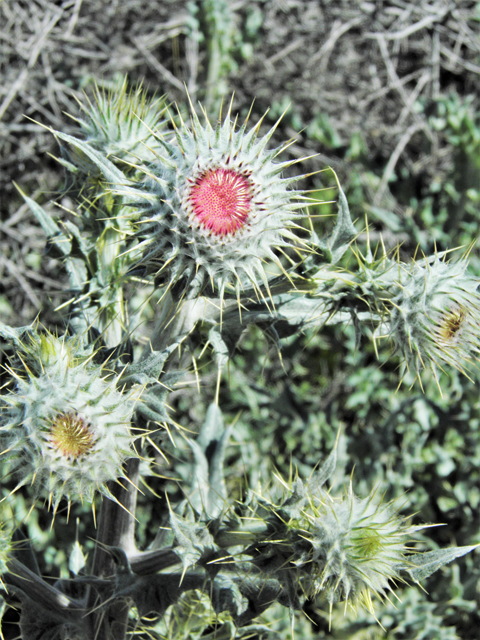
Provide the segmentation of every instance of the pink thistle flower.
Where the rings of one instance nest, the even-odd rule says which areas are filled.
[[[233,170],[218,168],[209,171],[197,179],[187,196],[188,204],[188,213],[193,225],[196,221],[206,230],[217,236],[234,235],[247,224],[251,206],[252,194],[252,186],[247,177]]]
[[[181,283],[187,297],[192,298],[205,294],[207,288],[222,300],[226,292],[238,296],[252,286],[256,292],[262,285],[268,289],[268,271],[274,263],[276,272],[285,270],[279,256],[285,249],[303,250],[305,229],[297,223],[307,214],[299,210],[304,206],[304,192],[292,187],[301,177],[283,177],[283,171],[299,160],[277,161],[278,156],[288,147],[290,142],[272,150],[266,149],[279,121],[263,137],[259,137],[260,122],[247,132],[247,121],[237,130],[237,119],[231,121],[231,107],[224,120],[214,128],[208,120],[202,125],[193,109],[191,128],[183,122],[175,128],[175,140],[169,141],[159,135],[163,148],[162,154],[145,169],[145,180],[130,191],[130,200],[142,211],[137,217],[141,230],[143,257],[140,263],[148,274],[155,274],[157,282],[171,286]],[[128,197],[130,188],[123,186],[119,193]]]

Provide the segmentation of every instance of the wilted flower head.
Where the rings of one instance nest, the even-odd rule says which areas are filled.
[[[427,367],[441,367],[445,363],[465,372],[465,368],[473,358],[477,358],[480,350],[480,295],[477,290],[480,280],[466,273],[467,263],[464,259],[454,263],[449,263],[436,256],[421,262],[415,262],[408,271],[403,269],[399,281],[400,293],[394,298],[390,324],[392,337],[395,343],[396,351],[402,354],[408,367],[417,373]]]
[[[287,146],[268,151],[267,146],[277,124],[264,137],[258,137],[261,122],[247,132],[247,121],[237,130],[229,110],[223,122],[213,127],[207,119],[203,126],[193,109],[191,127],[182,122],[177,128],[174,142],[163,141],[163,152],[148,168],[148,175],[141,187],[144,197],[136,189],[131,199],[136,198],[141,211],[140,220],[144,251],[143,265],[148,273],[153,273],[166,283],[175,283],[184,277],[189,295],[198,296],[209,284],[222,298],[226,287],[238,294],[244,289],[266,285],[265,262],[270,261],[281,265],[275,249],[301,245],[294,232],[300,213],[302,192],[291,188],[298,178],[281,177],[281,172],[294,162],[276,162],[276,158]]]
[[[96,491],[111,495],[106,482],[123,477],[122,464],[129,458],[138,456],[133,446],[134,437],[130,430],[130,423],[139,391],[134,389],[122,394],[116,387],[116,377],[104,367],[92,363],[92,350],[84,350],[77,339],[64,337],[60,338],[47,334],[39,336],[34,334],[18,353],[22,365],[12,372],[16,382],[15,389],[1,397],[0,443],[4,459],[10,460],[19,479],[19,486],[32,484],[37,496],[45,495],[57,507],[61,499],[92,501]]]

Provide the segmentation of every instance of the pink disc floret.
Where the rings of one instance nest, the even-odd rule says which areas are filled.
[[[189,197],[194,217],[204,229],[217,236],[225,236],[234,234],[244,227],[247,222],[251,206],[252,190],[250,182],[246,176],[232,169],[216,168],[207,171],[197,178],[190,192]]]

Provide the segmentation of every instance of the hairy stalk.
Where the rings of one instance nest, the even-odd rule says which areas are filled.
[[[231,56],[233,29],[233,23],[231,11],[228,3],[223,0],[203,0],[202,8],[205,13],[207,25],[208,53],[208,71],[206,85],[206,104],[210,111],[216,111],[219,100],[225,92],[227,87],[225,77],[231,66]]]
[[[107,346],[114,347],[121,343],[125,326],[125,314],[123,294],[123,289],[116,280],[122,276],[119,270],[118,262],[122,263],[119,255],[122,245],[122,233],[111,227],[107,227],[98,240],[96,244],[98,260],[98,282],[105,290],[106,301],[100,310],[96,323],[104,341]]]

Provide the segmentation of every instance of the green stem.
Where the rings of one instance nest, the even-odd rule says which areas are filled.
[[[125,314],[123,294],[123,288],[121,283],[122,271],[122,259],[119,255],[123,241],[123,234],[113,227],[107,227],[97,241],[98,273],[99,282],[106,288],[108,300],[101,312],[98,323],[98,328],[102,335],[106,346],[114,347],[121,343],[125,329]]]

